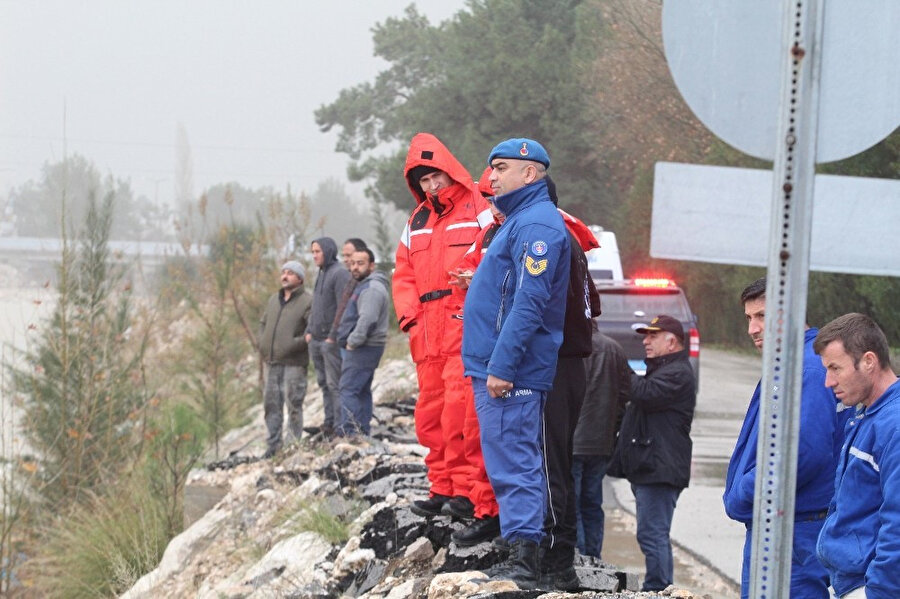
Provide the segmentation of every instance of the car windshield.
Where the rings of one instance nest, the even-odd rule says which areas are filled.
[[[630,320],[651,317],[661,314],[667,314],[681,321],[688,321],[692,319],[680,294],[674,293],[657,294],[653,293],[617,293],[601,293],[601,307],[602,313],[599,319],[616,320]]]

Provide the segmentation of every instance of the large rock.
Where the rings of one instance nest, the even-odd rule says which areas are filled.
[[[413,423],[415,377],[413,365],[408,360],[387,362],[376,374],[375,394],[377,422],[371,438],[326,440],[321,433],[289,445],[273,460],[258,460],[265,433],[258,405],[254,409],[254,423],[227,436],[221,450],[225,457],[209,463],[208,468],[191,472],[186,500],[197,515],[208,505],[215,505],[172,541],[157,568],[139,580],[123,597],[131,599],[157,597],[196,597],[202,599],[227,599],[364,597],[368,599],[453,599],[467,597],[518,599],[567,597],[566,593],[521,590],[509,581],[488,581],[482,572],[504,558],[487,543],[464,549],[451,542],[451,534],[465,525],[448,517],[421,518],[409,510],[410,501],[426,496],[429,488],[423,461],[426,450],[414,441]],[[664,595],[636,593],[637,578],[600,561],[578,556],[576,564],[584,597],[651,597]],[[316,407],[305,419],[313,429],[320,421],[320,392],[314,388],[304,405]],[[668,589],[665,597],[692,597],[688,591]],[[334,544],[326,539],[343,538],[348,540]]]

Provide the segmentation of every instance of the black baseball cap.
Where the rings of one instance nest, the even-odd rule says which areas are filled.
[[[644,325],[634,329],[636,333],[644,335],[645,334],[653,332],[665,331],[674,334],[683,344],[684,340],[684,330],[681,322],[673,317],[663,314],[654,318],[649,325]]]

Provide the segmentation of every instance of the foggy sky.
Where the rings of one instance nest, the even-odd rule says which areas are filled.
[[[175,188],[176,128],[183,123],[191,146],[195,195],[214,183],[236,181],[250,188],[270,185],[282,191],[289,182],[293,190],[313,191],[318,182],[330,176],[345,180],[346,155],[333,153],[335,134],[321,134],[312,119],[314,108],[334,100],[341,89],[369,80],[387,64],[372,57],[371,26],[390,16],[399,17],[412,0],[260,0],[253,2],[225,0],[0,0],[0,201],[12,187],[39,177],[43,162],[62,160],[64,129],[68,154],[79,153],[95,163],[101,173],[129,179],[135,192],[171,204]],[[464,6],[464,0],[416,0],[417,8],[436,24]]]

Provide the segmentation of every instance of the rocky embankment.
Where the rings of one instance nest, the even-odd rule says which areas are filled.
[[[409,512],[408,503],[427,494],[423,448],[416,443],[413,432],[414,372],[410,362],[395,359],[380,366],[374,383],[375,421],[371,438],[326,440],[316,433],[315,425],[321,422],[321,395],[313,386],[307,398],[305,415],[312,435],[292,444],[273,460],[260,460],[264,427],[258,411],[251,424],[228,435],[219,448],[225,458],[193,472],[185,494],[187,529],[170,543],[157,569],[140,579],[123,597],[130,599],[158,597],[236,598],[312,598],[357,597],[386,599],[480,597],[698,597],[688,590],[671,588],[661,593],[640,593],[638,577],[592,558],[577,557],[576,567],[582,584],[581,593],[553,592],[549,590],[521,591],[512,582],[487,582],[482,571],[502,558],[488,543],[463,549],[450,542],[450,534],[465,525],[446,517],[423,519]]]

